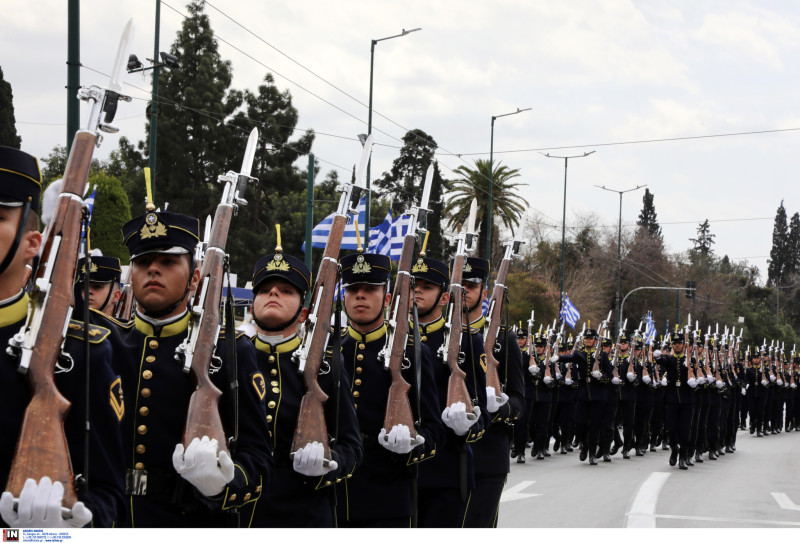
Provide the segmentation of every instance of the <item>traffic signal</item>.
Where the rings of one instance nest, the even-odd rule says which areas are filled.
[[[691,298],[689,299],[695,298],[697,282],[695,281],[687,281],[686,284],[686,289],[685,294],[686,298]]]

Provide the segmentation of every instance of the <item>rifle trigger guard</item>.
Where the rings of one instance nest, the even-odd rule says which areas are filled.
[[[209,365],[209,374],[214,374],[220,370],[223,364],[221,358],[214,354],[211,358]]]
[[[329,373],[330,373],[331,369],[330,367],[330,363],[324,359],[323,359],[320,366],[320,371],[319,369],[318,375],[325,375]]]
[[[458,365],[463,365],[464,362],[466,358],[465,354],[463,351],[459,351],[458,356]]]
[[[411,367],[411,363],[409,359],[406,357],[404,357],[401,365],[401,369],[405,370]]]
[[[499,354],[500,350],[501,350],[501,346],[499,342],[495,342],[493,349],[493,352]]]
[[[70,354],[65,352],[61,352],[56,363],[56,374],[61,373],[68,373],[74,368],[75,364],[73,359]],[[66,367],[62,366],[59,362],[63,360],[68,362],[70,366]]]

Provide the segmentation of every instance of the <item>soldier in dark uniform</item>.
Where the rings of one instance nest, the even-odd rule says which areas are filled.
[[[537,460],[543,460],[549,443],[548,427],[552,416],[552,399],[556,386],[556,380],[557,362],[550,361],[547,357],[546,349],[548,341],[547,333],[536,334],[534,342],[536,352],[534,363],[526,367],[534,386],[533,395],[533,404],[531,413],[533,433],[533,445],[531,456],[535,456]],[[549,365],[550,375],[546,375],[546,369]],[[557,361],[559,355],[552,355]]]
[[[272,471],[272,446],[268,438],[264,400],[266,381],[256,363],[254,346],[242,333],[231,339],[220,333],[215,356],[210,365],[210,380],[222,393],[219,402],[220,415],[226,436],[234,436],[238,426],[238,437],[230,452],[220,449],[220,444],[206,436],[194,439],[185,449],[181,442],[190,398],[195,388],[192,378],[175,359],[176,349],[186,338],[191,315],[187,308],[190,293],[196,289],[200,275],[193,253],[198,241],[198,222],[195,218],[171,212],[156,212],[150,203],[147,213],[123,225],[123,238],[131,256],[131,286],[137,305],[133,321],[123,324],[109,317],[115,356],[114,363],[124,382],[135,384],[126,391],[123,429],[128,507],[126,525],[132,527],[219,527],[239,525],[238,509],[259,499]],[[236,367],[227,354],[228,341],[235,341]],[[239,386],[236,396],[229,385],[235,381]],[[251,520],[245,517],[241,523],[246,526]]]
[[[762,365],[765,364],[767,359],[766,352],[755,354],[751,367],[746,368],[745,375],[745,392],[748,402],[750,421],[750,434],[757,433],[757,437],[763,437],[764,414],[766,399],[766,394],[769,383],[769,379]]]
[[[378,355],[386,343],[387,324],[384,319],[384,312],[392,297],[387,291],[391,262],[388,256],[373,254],[352,254],[341,258],[342,282],[345,288],[344,300],[349,323],[342,345],[345,370],[349,377],[364,448],[363,461],[351,478],[346,478],[337,487],[338,525],[346,527],[410,527],[412,520],[414,466],[437,455],[445,436],[430,353],[425,345],[420,346],[420,359],[416,361],[413,337],[409,336],[406,352],[410,365],[403,370],[404,379],[412,385],[409,395],[415,418],[419,422],[417,442],[410,437],[410,428],[398,425],[386,431],[383,425],[391,379]],[[466,420],[466,412],[462,410],[451,415],[462,423]],[[461,433],[467,434],[469,426]]]
[[[633,441],[635,445],[635,456],[643,456],[647,451],[649,441],[650,423],[654,402],[655,381],[653,364],[648,359],[641,337],[637,337],[634,341],[635,370],[636,378],[640,384],[635,388],[636,398],[636,407],[634,417],[634,432]]]
[[[475,486],[472,444],[483,436],[484,422],[479,416],[464,434],[455,432],[461,428],[445,427],[446,439],[439,446],[434,457],[420,464],[418,489],[419,501],[419,527],[461,527],[468,494]],[[449,289],[450,272],[447,264],[433,258],[420,256],[411,269],[415,287],[415,301],[417,305],[421,339],[431,352],[433,373],[436,382],[439,413],[452,406],[447,405],[447,386],[450,376],[449,366],[443,362],[440,351],[447,328],[442,311],[449,301]],[[463,334],[461,350],[466,357],[460,367],[466,373],[465,382],[471,398],[477,398],[479,406],[486,406],[485,375],[480,358],[483,348],[480,334]]]
[[[560,361],[567,363],[572,363],[572,372],[573,378],[578,384],[575,400],[575,413],[574,417],[576,438],[581,444],[580,460],[585,461],[588,457],[591,465],[596,465],[601,422],[606,409],[608,391],[607,390],[612,377],[612,370],[610,362],[604,352],[596,353],[598,335],[596,330],[589,328],[584,332],[582,349],[575,349],[571,355],[560,357]],[[598,370],[593,369],[596,354],[599,358]]]
[[[121,296],[120,286],[121,276],[121,268],[119,259],[115,257],[99,256],[91,256],[91,268],[89,274],[89,304],[90,308],[113,317],[115,307]],[[77,267],[79,273],[76,283],[76,315],[81,315],[85,289],[86,273],[86,258],[80,258]]]
[[[529,435],[532,439],[533,434],[531,417],[535,392],[535,386],[531,376],[525,377],[525,406],[514,424],[514,440],[510,454],[511,458],[516,458],[516,463],[526,463],[526,458],[525,453]],[[520,327],[517,331],[518,342],[522,353],[522,359],[523,367],[527,368],[530,365],[531,357],[536,355],[528,352],[528,330]]]
[[[664,414],[665,426],[671,450],[669,464],[674,467],[680,459],[679,469],[689,469],[686,460],[691,444],[691,427],[694,404],[694,388],[696,384],[696,378],[689,379],[683,332],[676,332],[671,335],[672,354],[664,354],[660,351],[653,352],[662,376],[662,384],[666,378],[664,406]]]
[[[703,463],[702,454],[707,448],[707,429],[710,400],[710,390],[705,369],[708,365],[705,360],[701,359],[705,354],[700,346],[703,338],[698,338],[697,347],[691,344],[685,347],[686,358],[692,366],[696,379],[696,385],[694,389],[694,405],[692,421],[692,436],[690,442],[690,446],[685,463],[690,467],[694,465],[693,459],[699,463]],[[715,346],[709,346],[709,356],[711,356]]]
[[[464,519],[464,527],[496,527],[499,514],[499,505],[503,487],[510,469],[510,441],[513,424],[525,405],[525,390],[521,352],[515,332],[501,325],[492,353],[499,364],[497,369],[507,400],[504,404],[498,405],[495,399],[499,392],[487,388],[487,409],[490,420],[489,426],[481,440],[474,445],[476,486],[469,497]],[[479,336],[487,321],[482,313],[482,303],[486,299],[489,273],[489,261],[480,258],[470,257],[465,259],[465,266],[462,276],[462,285],[465,289],[464,302],[468,309],[470,331]]]
[[[620,392],[622,383],[618,368],[616,377],[613,373],[618,362],[613,361],[612,349],[616,349],[615,344],[607,334],[601,342],[602,353],[607,359],[612,370],[612,375],[607,387],[606,401],[601,420],[601,427],[599,441],[599,454],[605,462],[611,462],[611,455],[616,453],[623,443],[617,432]]]
[[[306,391],[304,377],[299,371],[298,360],[292,356],[299,347],[298,325],[306,321],[309,309],[303,307],[303,301],[312,283],[311,272],[300,259],[282,253],[279,246],[274,253],[257,260],[253,274],[253,319],[258,333],[252,338],[260,370],[269,381],[265,398],[267,409],[267,422],[273,447],[276,467],[269,487],[256,505],[252,527],[335,527],[335,489],[332,484],[350,476],[362,457],[361,439],[347,373],[342,370],[341,355],[332,358],[332,352],[328,352],[316,380],[328,398],[324,405],[325,426],[330,436],[330,462],[325,461],[323,444],[315,441],[293,454],[292,446],[302,399]]]
[[[719,369],[717,366],[721,363],[721,359],[723,355],[721,351],[722,345],[720,344],[714,346],[717,351],[717,359],[711,361],[710,370],[706,377],[706,394],[708,398],[708,411],[705,434],[706,436],[706,448],[709,460],[716,460],[721,446],[723,433],[720,428],[720,422],[724,420],[722,415],[723,397],[727,392],[720,372],[720,379],[716,379],[716,373]],[[696,456],[702,460],[701,456],[703,451],[698,447],[696,451]]]
[[[85,325],[72,319],[68,326],[64,350],[73,361],[59,360],[54,382],[59,391],[72,405],[63,425],[74,475],[88,474],[88,484],[76,483],[78,502],[70,509],[71,518],[61,518],[62,483],[50,481],[48,477],[28,479],[21,493],[17,511],[11,492],[4,492],[0,502],[0,525],[27,528],[67,528],[84,526],[113,527],[124,510],[123,483],[123,456],[119,420],[124,416],[121,381],[109,366],[112,356],[107,329],[91,325],[88,330],[90,359],[85,360]],[[17,370],[19,359],[7,353],[8,340],[25,326],[29,308],[29,296],[24,288],[29,276],[28,266],[41,248],[42,237],[38,230],[41,175],[36,158],[16,149],[0,146],[0,347],[0,407],[4,415],[0,418],[0,431],[5,438],[0,446],[0,488],[5,489],[24,414],[31,397],[27,378]],[[88,432],[88,451],[85,446],[87,422],[92,431]],[[33,501],[46,504],[46,508],[32,507]],[[87,395],[86,380],[90,364],[89,387]],[[86,420],[87,397],[89,401],[89,421]],[[43,516],[48,510],[60,513]]]
[[[573,451],[572,442],[574,431],[573,421],[575,396],[578,385],[571,371],[571,362],[566,362],[559,358],[557,377],[556,396],[557,394],[556,408],[554,416],[554,451],[560,451],[561,455]],[[570,355],[574,345],[571,335],[566,342],[560,343],[558,357],[563,357]]]

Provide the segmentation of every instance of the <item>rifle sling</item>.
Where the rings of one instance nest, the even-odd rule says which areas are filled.
[[[227,366],[227,375],[229,387],[228,394],[225,395],[229,413],[232,417],[232,434],[228,441],[228,447],[231,454],[234,452],[238,441],[239,426],[238,391],[239,387],[238,380],[238,367],[236,341],[236,333],[234,316],[232,291],[230,279],[230,270],[229,261],[226,255],[224,265],[224,269],[228,279],[228,285],[225,310],[226,350]]]
[[[87,236],[85,248],[85,272],[83,311],[83,317],[84,325],[83,330],[84,352],[85,378],[84,450],[83,474],[76,474],[75,481],[76,493],[82,493],[88,489],[89,471],[91,422],[90,415],[90,351],[89,330],[90,308],[89,302],[90,290],[91,256],[89,252],[88,233],[90,216],[86,207],[84,207],[82,219]]]
[[[341,363],[341,302],[339,296],[334,302],[334,331],[332,345],[332,351],[330,361],[330,372],[332,380],[332,387],[330,396],[328,401],[328,405],[332,405],[334,410],[333,425],[329,432],[330,437],[329,446],[331,447],[335,446],[338,436],[338,432],[340,411],[339,407],[340,395]],[[337,516],[337,497],[335,485],[331,485],[328,489],[328,494],[331,507],[333,524],[334,528],[338,527]],[[337,264],[337,272],[335,285],[339,285],[341,268]]]

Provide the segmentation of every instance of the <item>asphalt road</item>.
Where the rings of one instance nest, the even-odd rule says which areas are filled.
[[[797,483],[800,472],[800,433],[792,432],[761,438],[739,430],[735,454],[727,454],[714,461],[707,460],[684,471],[668,465],[669,451],[648,452],[644,457],[631,456],[627,461],[618,452],[609,463],[600,462],[595,467],[578,460],[578,450],[564,455],[551,451],[552,456],[540,461],[528,457],[526,464],[517,464],[514,459],[501,501],[498,526],[508,528],[745,528],[800,528],[800,487]]]

